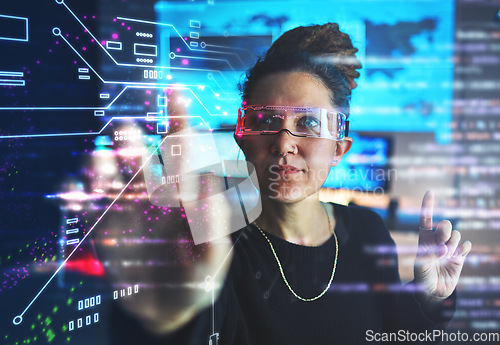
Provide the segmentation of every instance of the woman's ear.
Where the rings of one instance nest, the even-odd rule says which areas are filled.
[[[342,142],[338,142],[337,141],[335,154],[332,161],[332,166],[336,166],[341,160],[344,155],[349,151],[351,147],[353,142],[351,137],[345,137],[343,141]]]

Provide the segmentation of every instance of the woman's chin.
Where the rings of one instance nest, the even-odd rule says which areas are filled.
[[[274,188],[270,185],[268,189],[263,192],[263,196],[271,201],[283,203],[295,203],[301,201],[305,199],[309,196],[315,192],[307,188],[296,186],[291,186],[286,184],[284,185],[279,185]]]

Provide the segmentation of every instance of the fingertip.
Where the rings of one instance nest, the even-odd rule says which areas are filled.
[[[435,236],[436,238],[437,243],[441,244],[442,243],[446,243],[451,239],[452,231],[452,226],[451,222],[447,220],[444,220],[440,222],[436,228]]]
[[[451,221],[450,221],[446,219],[446,220],[441,221],[440,224],[444,224],[442,225],[450,228],[452,228],[452,224]]]
[[[432,218],[433,214],[434,198],[432,191],[427,191],[424,196],[422,200],[421,210],[420,217],[421,226],[428,228],[432,228]]]
[[[466,255],[471,251],[472,247],[472,242],[468,240],[466,240],[463,245],[464,245],[465,252],[464,255]]]
[[[471,242],[467,240],[468,241],[463,242],[456,250],[453,255],[453,257],[457,257],[459,256],[463,258],[464,258],[470,253],[472,248],[472,244]]]
[[[434,199],[434,194],[432,190],[427,190],[425,194],[424,195],[423,200],[425,200],[429,202],[433,201]]]
[[[436,232],[438,233],[438,232],[446,235],[447,238],[443,238],[443,241],[446,242],[448,242],[447,241],[451,235],[453,230],[452,229],[452,223],[448,220],[444,220],[440,222],[439,223],[436,228]]]

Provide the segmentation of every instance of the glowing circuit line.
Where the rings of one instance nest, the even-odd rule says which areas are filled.
[[[205,43],[207,47],[226,48],[235,50],[239,50],[246,51],[248,52],[250,56],[252,56],[250,50],[244,48],[240,48],[234,47],[235,48],[209,44]],[[244,63],[240,56],[238,54],[224,51],[212,51],[210,50],[209,52],[220,54],[232,55],[236,56],[241,63],[243,66],[244,64]],[[209,50],[204,50],[207,51]]]
[[[86,26],[82,23],[73,11],[68,7],[64,1],[62,3],[72,15],[106,53],[117,66],[129,67],[152,68],[162,69],[181,70],[215,72],[221,75],[225,80],[223,73],[219,70],[196,68],[173,67],[159,66],[154,66],[142,64],[132,64],[118,63]],[[93,72],[104,84],[120,84],[143,85],[159,85],[156,83],[133,82],[113,81],[106,81],[85,59],[72,45],[64,36],[59,28],[55,27],[52,31],[55,36],[60,36],[64,41]],[[203,52],[224,53],[226,52],[219,52],[213,51],[192,49],[182,38],[182,36],[172,24],[161,23],[145,21],[122,17],[117,17],[117,19],[134,21],[158,25],[170,26],[177,34],[190,50]],[[196,59],[201,59],[219,61],[225,61],[233,71],[235,71],[233,67],[227,59],[221,59],[183,56],[178,56],[180,57]],[[237,54],[229,53],[229,54],[237,56],[240,60],[243,63]],[[225,93],[222,87],[218,85],[224,93]]]
[[[234,47],[229,46],[225,46],[210,44],[206,43],[206,46],[214,47],[219,48],[234,50],[238,50],[245,51],[249,53],[249,55],[253,55],[252,54],[250,50],[246,48]]]
[[[106,106],[84,107],[0,107],[0,111],[3,110],[69,110],[108,110],[127,89],[131,88],[135,89],[154,88],[165,88],[178,89],[189,90],[193,93],[195,92],[190,88],[198,88],[199,84],[183,84],[182,87],[178,87],[178,84],[160,83],[155,83],[151,84],[147,83],[141,84],[132,84],[130,85],[126,85],[110,103]],[[219,98],[213,89],[209,86],[204,86],[210,89],[217,98],[221,100],[238,100],[236,99],[223,99]],[[210,116],[214,115],[207,110]],[[233,93],[228,93],[221,90],[225,93],[230,94],[235,94]]]
[[[236,101],[239,99],[237,98],[222,98],[219,93],[216,93],[211,86],[206,86],[206,88],[210,89],[210,90],[218,100],[229,101]],[[225,91],[221,89],[222,92],[230,95],[235,93],[232,92],[225,92]]]
[[[62,4],[86,31],[94,40],[101,48],[112,60],[116,65],[120,66],[137,67],[142,67],[150,65],[128,64],[118,63],[105,47],[101,43],[83,23],[69,7],[64,1],[56,2]],[[182,37],[182,36],[175,27],[171,24],[160,23],[152,22],[137,20],[130,18],[120,17],[116,18],[122,20],[127,20],[146,23],[158,25],[169,26],[173,29],[190,50],[204,52],[208,50],[198,50],[192,49]],[[171,68],[169,67],[159,67],[162,68]],[[226,59],[227,63],[232,67]],[[65,40],[68,44],[70,43]],[[202,69],[196,69],[199,70],[204,70]],[[93,70],[96,74],[98,73]],[[102,80],[100,76],[98,77]]]
[[[88,132],[66,133],[44,134],[18,135],[12,135],[0,136],[0,139],[19,138],[26,138],[47,137],[54,137],[71,136],[94,135],[100,135],[110,123],[114,120],[137,119],[147,119],[147,116],[139,116],[131,117],[133,116],[124,117],[113,117],[103,126],[99,132]],[[201,116],[170,116],[167,118],[199,118],[208,128],[209,126]]]
[[[61,4],[65,5],[64,6],[70,13],[80,24],[86,31],[94,40],[115,63],[116,64],[117,62],[113,57],[104,47],[100,42],[92,33],[80,20],[76,15],[68,6],[65,2],[66,1],[62,1]]]
[[[212,276],[212,278],[216,278],[215,277],[219,272],[225,262],[226,261],[233,250],[235,245],[239,238],[242,234],[241,232],[237,240],[233,244],[231,248],[228,252],[226,256],[219,266],[219,267],[216,271]]]
[[[108,110],[118,99],[127,89],[163,88],[180,89],[184,90],[188,90],[199,100],[194,94],[193,88],[198,88],[200,85],[192,85],[186,84],[181,87],[173,87],[179,84],[172,84],[166,83],[164,84],[158,83],[154,84],[147,84],[143,85],[139,84],[126,85],[118,94],[107,106],[85,107],[0,107],[0,111],[5,110],[11,110],[9,111],[18,110]],[[220,100],[236,101],[236,98],[220,98],[210,85],[204,87],[209,88],[216,98]],[[210,116],[216,116],[221,114],[212,114],[205,106],[204,108]],[[223,93],[228,94],[235,94],[226,92],[222,89],[221,89]],[[4,137],[0,136],[0,138],[6,138]]]
[[[53,34],[61,37],[64,41],[78,56],[97,76],[103,83],[108,84],[114,84],[137,85],[144,85],[151,86],[155,87],[155,85],[160,86],[167,86],[171,84],[167,84],[150,83],[142,82],[134,82],[112,81],[108,81],[103,79],[97,72],[83,57],[71,44],[62,34],[62,31],[58,34]],[[221,75],[225,79],[224,75],[220,70],[188,68],[178,67],[152,66],[146,65],[122,64],[116,64],[121,66],[136,67],[145,67],[161,69],[187,70],[194,71],[198,71],[215,72]],[[213,59],[215,60],[226,61],[231,68],[233,68],[227,60],[217,59]],[[224,93],[226,93],[220,85],[218,85]],[[58,28],[54,28],[53,31],[56,29],[61,30]]]
[[[225,52],[202,49],[195,49],[188,45],[174,25],[170,24],[163,23],[143,20],[125,17],[117,17],[117,19],[121,20],[137,22],[147,24],[157,25],[164,26],[168,26],[172,28],[176,33],[189,50],[199,52],[208,52],[218,54],[235,55],[240,61],[243,65],[243,62],[239,56],[238,54],[234,53]],[[208,43],[207,46],[209,46]]]
[[[182,55],[177,55],[176,53],[175,57],[184,58],[195,59],[202,60],[206,60],[219,61],[226,62],[231,69],[231,70],[235,71],[235,70],[232,65],[231,65],[227,59],[208,58],[204,57],[188,56]]]
[[[12,135],[0,136],[0,139],[19,138],[25,138],[48,137],[54,137],[71,136],[94,135],[100,135],[113,120],[141,119],[147,119],[147,116],[122,116],[118,117],[113,117],[103,126],[99,132],[88,132],[66,133],[44,134],[18,135]],[[204,124],[209,128],[209,126],[201,116],[168,116],[168,118],[199,118],[202,122]]]
[[[40,290],[31,301],[21,314],[15,316],[13,320],[13,325],[18,325],[22,322],[23,318],[22,317],[58,273],[62,269],[66,263],[82,244],[85,240],[92,232],[97,224],[102,220],[105,215],[116,202],[118,199],[128,187],[130,184],[142,170],[147,163],[148,163],[152,156],[158,154],[155,149],[144,163],[140,167],[138,170],[130,180],[117,195],[114,199],[81,240],[53,274],[43,286]],[[172,135],[166,136],[157,147],[161,146],[166,139],[176,137],[187,137],[195,135],[193,134],[186,134],[182,135]],[[186,116],[173,116],[170,118],[186,118]]]
[[[243,51],[249,54],[248,55],[248,56],[253,57],[253,55],[251,51],[249,49],[236,47],[224,46],[209,44],[205,43],[207,47],[224,48],[222,49],[235,50]],[[244,65],[243,61],[240,56],[239,54],[222,51],[217,53],[233,55],[237,56],[240,61],[242,65]]]
[[[64,5],[64,6],[68,11],[101,48],[111,59],[117,66],[132,67],[138,67],[145,68],[143,67],[166,69],[185,70],[217,72],[225,79],[223,73],[219,70],[199,69],[193,68],[173,67],[157,66],[134,64],[128,64],[118,63],[105,47],[101,43],[87,27],[83,23],[73,11],[69,7],[64,0],[56,0],[56,3]],[[238,54],[208,50],[194,49],[189,45],[187,43],[174,25],[125,17],[117,17],[117,19],[142,23],[171,27],[179,37],[186,47],[192,51],[217,53],[218,54],[226,54],[235,55],[243,65],[243,62]],[[59,35],[73,50],[82,60],[96,75],[103,83],[124,84],[129,84],[150,85],[150,83],[133,83],[110,81],[105,81],[78,52],[64,37],[59,28]],[[234,70],[228,60],[218,59],[213,59],[216,60],[226,61],[230,67]],[[193,59],[197,57],[189,57]]]
[[[155,153],[155,150],[148,158],[146,161],[134,175],[131,179],[120,192],[94,224],[81,240],[75,247],[73,250],[61,264],[59,267],[49,279],[27,306],[20,315],[17,315],[13,320],[13,322],[16,326],[22,322],[22,317],[48,285],[58,273],[75,252],[81,245],[84,241],[92,232],[95,227],[109,210],[115,203],[116,201],[130,184],[135,177],[139,174],[144,166],[148,163],[151,158]],[[21,319],[16,324],[15,320],[19,318]],[[169,137],[165,137],[162,142],[167,139]]]
[[[228,94],[233,94],[235,93],[229,92],[229,93],[224,90],[224,89],[218,82],[212,74],[211,77],[208,78],[213,81],[219,88],[223,93]]]
[[[78,56],[92,71],[103,83],[108,84],[110,83],[115,84],[126,84],[147,85],[155,85],[155,83],[128,82],[118,81],[107,81],[103,79],[100,75],[85,59],[72,45],[63,35],[59,28],[54,28],[53,30],[54,35],[61,37],[64,41]],[[198,69],[178,67],[153,66],[147,65],[127,64],[115,63],[119,66],[132,67],[139,67],[143,68],[145,67],[163,69],[186,70],[204,71],[213,72],[221,72],[216,70],[210,69]],[[58,35],[54,31],[59,31]]]
[[[70,136],[93,135],[98,135],[102,133],[107,126],[115,119],[144,119],[147,117],[143,116],[138,116],[140,117],[113,117],[103,126],[99,132],[86,132],[66,133],[44,134],[19,135],[12,135],[0,136],[0,139],[17,138],[24,138],[43,137],[47,137]]]
[[[213,284],[213,278],[212,280],[212,315],[212,334],[216,333],[215,332],[215,296],[214,289],[215,291]]]
[[[163,23],[150,21],[143,20],[125,17],[117,17],[117,19],[127,21],[137,22],[146,24],[150,24],[162,26],[167,26],[172,28],[186,46],[188,48],[192,51],[205,52],[208,50],[197,49],[194,49],[190,47],[179,32],[175,27],[174,25],[170,24]]]
[[[107,106],[103,107],[97,107],[99,106],[93,107],[0,107],[0,110],[56,110],[108,110],[114,103],[128,88],[134,86],[132,85],[126,85],[118,94]],[[142,88],[144,87],[138,86],[136,87],[138,88]],[[169,84],[165,85],[168,86]]]
[[[0,136],[0,139],[24,138],[47,137],[77,136],[86,135],[100,135],[108,125],[115,119],[144,119],[144,116],[128,116],[126,117],[120,116],[118,117],[113,117],[97,132],[87,132],[65,133],[35,134],[13,135],[8,135]],[[0,110],[105,110],[109,109],[114,102],[129,88],[149,88],[149,86],[133,85],[129,86],[127,85],[113,100],[108,106],[103,108],[93,107],[22,107],[16,108],[14,107],[0,108]],[[174,87],[170,84],[170,89],[189,90],[194,97],[198,100],[209,116],[221,116],[224,114],[212,114],[205,106],[191,88],[197,85],[192,85],[189,87]],[[191,118],[199,118],[209,127],[208,125],[201,116],[187,116]],[[157,86],[153,88],[161,88],[164,86]],[[170,118],[178,118],[175,116],[170,116]]]
[[[64,6],[70,13],[93,39],[110,58],[117,66],[138,67],[150,67],[150,65],[130,64],[126,64],[117,62],[113,56],[109,52],[101,43],[95,36],[83,23],[73,11],[69,7],[64,0],[59,3],[64,5]],[[173,25],[169,25],[176,31],[180,38],[183,38]],[[173,67],[169,67],[155,66],[155,68],[171,68]],[[174,69],[186,69],[184,68],[173,68]],[[92,71],[97,74],[95,70]],[[68,45],[70,44],[65,40]],[[100,79],[104,81],[100,76]],[[168,25],[167,23],[163,25]],[[65,38],[62,35],[60,36]],[[76,50],[72,47],[76,51]]]

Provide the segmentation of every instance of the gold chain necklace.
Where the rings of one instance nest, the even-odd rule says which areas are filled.
[[[286,278],[280,261],[271,242],[262,229],[255,223],[254,224],[257,228],[265,238],[269,244],[271,248],[273,254],[276,260],[281,273],[283,279],[286,285],[292,294],[298,299],[307,302],[314,301],[318,299],[324,295],[329,289],[333,281],[336,269],[338,254],[339,250],[338,243],[335,231],[332,231],[335,240],[336,250],[335,256],[332,273],[329,281],[326,287],[318,296],[311,298],[304,298],[298,295],[292,288],[288,282]],[[331,228],[330,217],[326,208],[322,203],[328,218],[329,229],[332,230]]]

